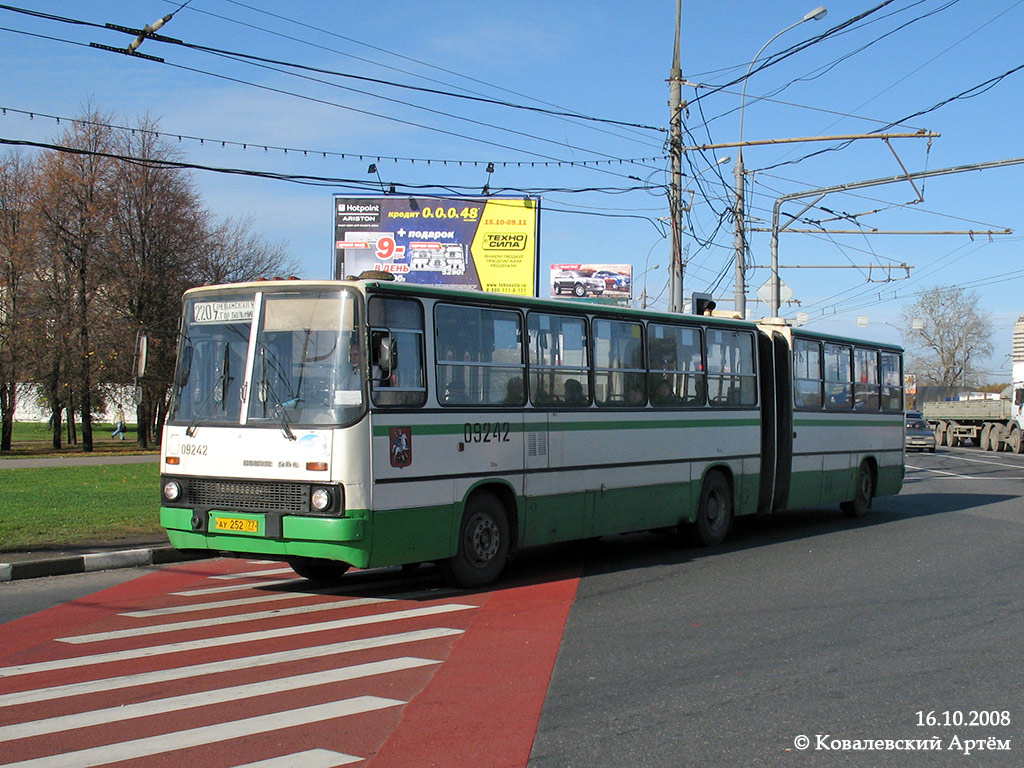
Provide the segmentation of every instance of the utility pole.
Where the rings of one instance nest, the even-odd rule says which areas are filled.
[[[681,248],[682,214],[681,207],[682,191],[681,187],[682,143],[681,112],[682,108],[681,91],[682,78],[680,64],[680,37],[682,0],[677,0],[674,50],[669,82],[670,86],[670,133],[669,146],[671,162],[669,197],[671,232],[671,244],[669,286],[670,293],[668,307],[670,312],[683,312],[683,283],[684,275]]]

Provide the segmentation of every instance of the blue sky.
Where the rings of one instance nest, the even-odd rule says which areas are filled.
[[[568,118],[323,75],[316,82],[217,55],[147,40],[139,51],[165,59],[164,64],[90,48],[92,42],[123,48],[132,38],[117,32],[0,10],[0,62],[6,75],[0,97],[0,138],[52,142],[66,127],[45,116],[75,117],[89,104],[122,125],[146,114],[159,120],[189,163],[376,182],[366,169],[374,161],[385,183],[480,189],[487,180],[485,165],[494,162],[491,189],[541,190],[541,275],[552,262],[632,263],[638,284],[665,306],[668,258],[665,135],[668,93],[675,11],[672,0],[471,3],[465,2],[273,3],[268,0],[201,0],[110,2],[36,1],[19,7],[93,23],[139,28],[175,11],[161,33],[194,44],[404,84],[575,113],[600,120]],[[754,227],[768,227],[775,198],[800,191],[916,171],[1023,157],[1019,112],[1024,83],[1018,31],[1024,27],[1024,0],[860,0],[829,4],[826,18],[801,24],[773,41],[757,64],[804,42],[811,44],[751,76],[747,83],[743,139],[754,140],[869,133],[899,122],[891,132],[934,131],[940,138],[809,143],[746,147],[747,209]],[[1010,236],[782,234],[779,263],[806,267],[781,271],[796,300],[782,314],[807,312],[811,329],[900,342],[900,311],[922,290],[937,285],[962,285],[977,292],[995,327],[991,378],[1008,379],[1012,322],[1024,311],[1021,189],[1024,165],[831,194],[804,216],[826,228],[897,230],[1015,230]],[[761,45],[813,8],[812,1],[684,2],[681,43],[682,75],[698,87],[685,87],[687,144],[728,143],[739,138],[740,83],[716,89],[742,77]],[[216,216],[250,216],[266,239],[284,243],[310,279],[330,276],[333,194],[356,191],[340,185],[314,186],[197,171],[193,179]],[[687,153],[685,182],[694,195],[688,220],[685,292],[712,290],[726,308],[733,294],[731,196],[735,148]],[[748,311],[754,318],[768,313],[754,293],[769,277],[768,233],[751,231]]]

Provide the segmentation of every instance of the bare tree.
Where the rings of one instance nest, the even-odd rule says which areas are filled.
[[[174,362],[174,342],[178,327],[181,293],[196,282],[204,267],[213,239],[207,230],[207,214],[187,172],[164,165],[159,161],[179,159],[177,149],[159,137],[157,122],[143,117],[134,131],[120,133],[115,140],[118,155],[141,158],[142,162],[121,162],[116,171],[116,194],[114,252],[117,265],[116,275],[106,287],[119,332],[111,336],[104,360],[111,381],[124,383],[133,380],[130,368],[136,333],[145,330],[152,338],[148,358],[148,374],[137,392],[138,441],[143,448],[158,436],[166,413]]]
[[[110,117],[92,112],[67,129],[61,139],[62,145],[74,151],[49,153],[40,159],[41,180],[37,197],[41,228],[47,247],[59,259],[54,268],[68,278],[73,306],[75,333],[69,341],[74,344],[77,403],[82,418],[82,447],[87,453],[93,450],[92,420],[93,362],[94,349],[91,334],[93,326],[103,315],[94,301],[104,278],[110,274],[111,228],[113,209],[113,160],[105,156],[111,149]]]
[[[228,219],[212,230],[210,248],[203,263],[199,265],[199,284],[214,284],[249,281],[290,275],[297,271],[297,265],[288,255],[284,245],[269,243],[256,231],[251,216],[243,219]]]
[[[909,355],[908,370],[916,370],[919,383],[948,386],[980,386],[981,363],[994,351],[990,340],[992,331],[990,320],[979,311],[979,295],[955,286],[936,286],[922,293],[917,301],[902,311],[902,321],[908,330],[906,336]]]
[[[0,451],[11,451],[15,405],[16,385],[24,373],[20,363],[25,354],[26,330],[25,322],[27,279],[35,249],[36,232],[29,197],[34,181],[35,169],[34,164],[16,155],[12,154],[0,160]]]
[[[147,373],[138,403],[139,439],[144,448],[158,436],[168,408],[183,290],[198,284],[243,281],[290,274],[297,269],[283,246],[266,241],[248,218],[212,223],[187,171],[169,166],[164,161],[179,159],[176,147],[160,138],[155,121],[144,117],[132,131],[109,128],[110,118],[89,110],[60,137],[61,150],[42,153],[23,179],[8,160],[0,165],[0,349],[0,408],[5,421],[12,417],[14,383],[19,376],[40,386],[51,409],[54,447],[61,447],[63,414],[68,413],[69,442],[77,442],[74,425],[75,411],[82,415],[82,450],[93,449],[92,416],[105,399],[103,392],[132,382],[131,362],[136,334],[142,329],[151,335]],[[14,369],[13,321],[21,318],[17,336],[23,368]]]

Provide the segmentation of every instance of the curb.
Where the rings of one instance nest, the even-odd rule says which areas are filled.
[[[191,560],[210,558],[210,553],[188,553],[179,551],[169,546],[162,547],[130,549],[119,551],[92,553],[70,556],[63,556],[13,563],[0,563],[0,583],[23,579],[36,578],[151,565],[160,565]]]

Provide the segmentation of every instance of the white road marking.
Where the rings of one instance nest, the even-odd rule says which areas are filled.
[[[22,768],[90,768],[111,763],[136,759],[249,736],[254,733],[269,732],[402,705],[403,701],[371,696],[361,696],[346,700],[280,712],[151,737],[38,758],[7,765]]]
[[[258,577],[263,577],[272,575],[288,573],[295,574],[294,570],[289,566],[284,567],[247,572],[211,576],[210,578],[218,580],[228,580]]]
[[[364,759],[342,753],[319,749],[314,749],[277,757],[237,766],[234,768],[294,768],[299,765],[305,768],[333,768],[361,761]]]
[[[203,603],[184,604],[156,609],[118,613],[119,616],[134,618],[145,618],[212,610],[286,600],[293,600],[312,597],[322,597],[324,593],[275,593],[268,595],[262,595]]]
[[[222,593],[252,589],[256,589],[306,581],[303,579],[294,578],[290,579],[281,579],[250,583],[210,587],[171,593],[170,594],[177,596],[186,596],[188,597]]]
[[[139,627],[57,639],[57,641],[72,644],[82,644],[105,641],[148,635],[202,628],[306,614],[379,603],[389,601],[383,598],[360,598],[350,600],[314,604],[254,613],[240,614]]]
[[[995,482],[1022,481],[1024,477],[1015,477],[1002,475],[996,476],[978,477],[950,471],[937,469],[929,467],[919,467],[907,464],[907,469],[912,469],[917,471],[928,472],[941,475],[960,480],[967,480],[989,482]]]
[[[22,722],[0,727],[0,742],[83,728],[229,702],[385,674],[392,672],[439,664],[441,661],[410,657],[397,658],[322,671],[158,699],[32,721]]]
[[[365,638],[297,649],[242,657],[153,671],[34,689],[0,695],[0,708],[57,699],[203,676],[209,674],[261,667],[410,643],[425,641],[462,634],[464,630],[441,627]]]
[[[342,619],[333,621],[302,625],[224,636],[83,656],[72,657],[5,667],[0,667],[0,679],[46,671],[79,667],[169,654],[182,653],[223,646],[354,627],[370,624],[420,618],[458,611],[474,609],[479,606],[452,603]]]

